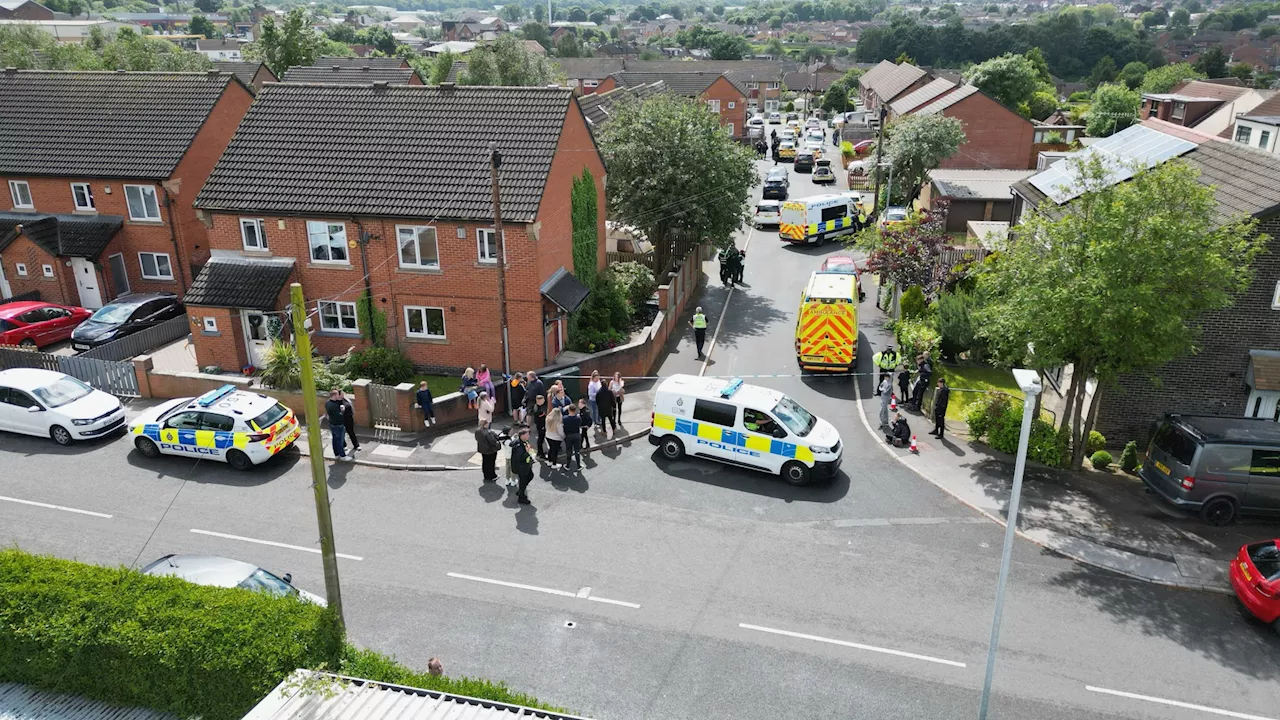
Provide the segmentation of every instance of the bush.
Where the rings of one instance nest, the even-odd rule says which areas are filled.
[[[898,320],[894,325],[895,335],[899,348],[900,353],[908,364],[914,363],[914,358],[926,350],[930,351],[932,357],[936,360],[940,345],[940,336],[937,330],[926,320],[918,319]]]
[[[1011,405],[1011,401],[1008,396],[998,393],[989,393],[981,400],[970,405],[966,415],[966,421],[971,435],[975,440],[987,435],[998,419],[1003,416]]]
[[[649,267],[641,263],[635,262],[621,262],[613,265],[609,268],[609,272],[613,277],[626,300],[630,319],[635,319],[657,290],[657,284],[653,274]]]
[[[943,358],[954,360],[965,352],[970,360],[980,360],[983,356],[982,343],[978,335],[978,327],[972,312],[974,303],[972,294],[965,292],[952,294],[941,294],[935,304],[937,324],[940,338],[940,353]]]
[[[352,391],[352,383],[350,378],[343,374],[335,372],[331,366],[317,361],[313,365],[313,373],[314,385],[318,391],[324,392],[336,387],[348,393]]]
[[[571,318],[570,327],[570,348],[582,352],[594,352],[621,344],[626,338],[624,331],[629,328],[630,320],[627,297],[612,274],[607,273],[596,277],[585,302]]]
[[[1112,464],[1113,459],[1110,453],[1105,450],[1100,450],[1091,454],[1090,462],[1094,469],[1099,470],[1106,470]]]
[[[415,671],[380,653],[347,645],[342,658],[339,672],[345,675],[373,680],[382,683],[395,684],[427,689],[537,708],[554,712],[565,712],[562,708],[550,706],[528,695],[511,690],[504,683],[475,678],[437,676]]]
[[[1092,455],[1097,452],[1104,449],[1106,445],[1106,440],[1104,435],[1094,429],[1089,434],[1086,443],[1086,454]]]
[[[301,370],[299,357],[295,347],[291,344],[279,339],[275,339],[266,353],[261,371],[262,381],[272,387],[280,390],[291,391],[301,388]]]
[[[1086,91],[1079,91],[1071,93],[1068,99],[1071,102],[1088,102],[1091,97],[1090,93]]]
[[[183,717],[201,716],[209,720],[240,718],[296,668],[336,667],[342,656],[342,639],[329,610],[298,600],[249,591],[195,585],[176,578],[146,576],[134,570],[96,566],[11,550],[0,550],[0,680],[29,684],[50,691],[69,693],[124,706],[141,706]]]
[[[1122,471],[1132,474],[1137,470],[1139,464],[1138,449],[1136,441],[1129,441],[1124,447],[1120,461],[1120,467]]]
[[[381,384],[394,385],[412,380],[416,372],[411,361],[398,350],[382,346],[371,346],[352,353],[345,365],[346,374],[362,379],[367,379]]]
[[[970,407],[966,419],[973,439],[979,439],[985,435],[989,446],[996,450],[1009,454],[1016,454],[1019,443],[1023,409],[1022,402],[1015,403],[1009,396],[993,393],[986,398]],[[1062,467],[1066,460],[1066,453],[1058,431],[1052,424],[1037,418],[1032,421],[1027,454],[1028,459],[1053,467]]]
[[[900,300],[901,320],[924,319],[928,313],[928,304],[922,288],[913,285],[904,292]]]

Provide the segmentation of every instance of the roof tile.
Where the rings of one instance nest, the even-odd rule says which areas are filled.
[[[274,310],[281,292],[293,271],[294,259],[265,261],[240,258],[214,257],[206,263],[194,280],[183,301],[186,305],[213,307],[247,308],[262,310]]]

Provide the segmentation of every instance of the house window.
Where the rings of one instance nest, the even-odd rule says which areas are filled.
[[[156,192],[154,186],[125,185],[126,198],[130,219],[138,221],[160,221],[160,214]]]
[[[1175,120],[1181,120],[1185,118],[1186,103],[1182,102],[1175,102],[1170,117]]]
[[[438,250],[436,227],[427,226],[397,226],[397,232],[401,267],[414,268],[425,268],[440,269]]]
[[[94,202],[90,186],[86,183],[71,183],[71,188],[73,195],[75,209],[79,211],[95,211]]]
[[[720,112],[720,102],[717,98],[712,100],[707,100],[706,103],[711,110],[716,113]]]
[[[585,88],[596,88],[599,84],[599,80],[583,80],[581,85]]]
[[[1264,130],[1260,132],[1258,147],[1265,150],[1269,150],[1270,138],[1270,131]]]
[[[355,302],[319,301],[318,307],[321,329],[329,332],[355,334],[359,332],[357,323],[356,306]]]
[[[495,231],[492,229],[479,229],[477,232],[478,256],[479,261],[483,263],[497,263],[497,247],[495,241]],[[505,256],[505,231],[504,233],[503,251]]]
[[[311,259],[315,262],[330,263],[348,263],[345,224],[320,221],[308,221],[307,225],[311,255]]]
[[[25,208],[30,209],[34,207],[30,191],[29,184],[25,181],[11,181],[9,183],[13,206],[15,208]]]
[[[445,328],[444,309],[433,307],[407,306],[404,309],[407,336],[413,337],[443,339],[446,337]]]
[[[49,264],[42,264],[42,273],[45,278],[50,278],[54,277],[54,270],[53,265]]]
[[[733,136],[735,132],[735,128],[734,123],[726,123],[726,130],[728,135]]]
[[[139,256],[143,279],[160,280],[173,280],[172,271],[168,254],[162,253],[140,252]]]
[[[15,269],[17,276],[24,276],[24,278],[28,274],[26,265],[23,263],[15,263]]]
[[[780,86],[779,82],[768,82],[766,88],[770,90],[777,90]]]
[[[203,331],[210,333],[216,333],[218,329],[216,319],[215,317],[203,317]]]
[[[732,110],[736,108],[736,102],[734,101],[729,101],[728,104],[728,109]]]
[[[1234,141],[1248,145],[1250,143],[1251,135],[1251,128],[1247,126],[1239,125],[1238,124]]]
[[[264,251],[268,250],[265,234],[265,222],[261,219],[240,219],[240,228],[242,236],[243,249],[257,251]]]
[[[1148,117],[1151,118],[1157,117],[1158,113],[1158,103],[1152,101],[1149,105],[1148,113]]]
[[[1271,305],[1272,309],[1276,310],[1280,310],[1280,282],[1277,282],[1272,301]]]
[[[747,82],[748,89],[752,89],[755,90],[759,89],[759,83],[757,82],[749,82],[748,84]]]

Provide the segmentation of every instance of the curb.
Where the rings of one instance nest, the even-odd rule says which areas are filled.
[[[1104,570],[1119,575],[1151,584],[1180,589],[1201,591],[1228,596],[1235,595],[1229,586],[1211,585],[1188,582],[1182,583],[1160,580],[1140,575],[1095,562],[1069,551],[1064,550],[1028,535],[1020,529],[1016,529],[1015,534],[1022,539],[1033,544],[1079,563]],[[886,444],[877,442],[876,444],[914,473],[949,495],[955,500],[977,512],[1002,528],[1008,526],[1005,519],[964,499],[942,484],[909,463],[905,458],[894,452]],[[857,383],[854,383],[855,398],[859,414],[864,426],[875,440],[876,435],[870,424]]]

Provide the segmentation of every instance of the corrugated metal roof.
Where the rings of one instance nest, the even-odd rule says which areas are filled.
[[[1036,174],[1037,170],[998,170],[956,169],[936,169],[929,172],[928,176],[934,185],[942,195],[962,200],[1003,200],[1012,198],[1011,186],[1018,181]]]
[[[244,720],[516,720],[523,718],[534,718],[540,720],[589,720],[582,717],[549,712],[536,709],[422,689],[379,683],[367,680],[304,670],[300,670],[284,681],[245,716]],[[317,682],[322,684],[307,691],[300,689]]]
[[[0,683],[0,720],[176,720],[176,716],[149,709],[120,707],[74,695],[53,693],[14,683]]]

